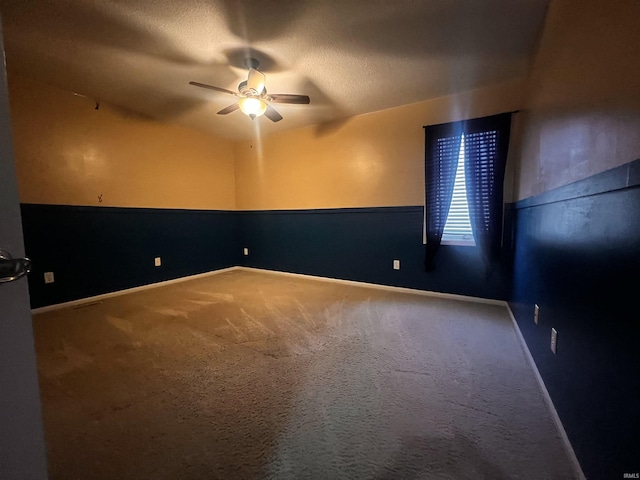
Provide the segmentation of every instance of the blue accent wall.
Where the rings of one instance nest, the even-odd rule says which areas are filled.
[[[512,309],[587,478],[622,478],[623,473],[640,472],[640,350],[638,346],[640,319],[636,296],[640,293],[640,159],[589,178],[520,202],[515,205],[515,248]],[[558,331],[557,356],[552,353],[549,346],[552,326]],[[533,323],[534,302],[540,306],[539,325]]]
[[[424,247],[422,243],[422,207],[397,207],[235,212],[71,206],[22,204],[22,212],[26,252],[33,262],[33,271],[29,277],[32,308],[35,308],[237,265],[426,290],[506,300],[510,291],[510,270],[506,261],[498,264],[489,277],[475,247],[442,246],[436,259],[436,271],[424,272]],[[43,275],[47,270],[55,273],[55,284],[44,284]],[[392,270],[393,259],[400,259],[401,270]],[[162,257],[162,267],[155,267],[152,260],[157,256]],[[250,248],[250,256],[242,257],[242,247]]]
[[[510,289],[510,262],[506,260],[495,266],[491,275],[487,278],[484,265],[475,247],[453,246],[441,246],[436,259],[436,270],[425,273],[424,264],[425,248],[422,242],[423,207],[419,206],[396,207],[361,208],[239,212],[241,246],[249,248],[250,256],[242,258],[242,265],[259,268],[433,291],[507,300]],[[400,259],[401,270],[392,270],[393,259]]]
[[[26,253],[33,261],[33,272],[28,276],[32,308],[34,308],[92,296],[237,265],[239,261],[236,212],[184,210],[21,204]],[[54,272],[55,283],[44,284],[43,273]],[[154,258],[159,256],[163,260],[160,267],[154,267]]]

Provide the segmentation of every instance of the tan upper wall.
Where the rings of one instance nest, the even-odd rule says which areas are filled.
[[[421,205],[424,200],[424,126],[514,110],[520,107],[522,85],[519,80],[506,84],[349,118],[342,122],[331,125],[309,127],[276,134],[265,139],[236,143],[236,205],[239,210],[334,208]]]
[[[522,199],[589,176],[636,159],[640,157],[640,30],[640,2],[636,0],[555,0],[551,2],[540,45],[525,92],[525,109],[520,115],[523,136],[518,143],[521,161],[518,167],[516,197]]]
[[[516,169],[515,199],[522,199],[640,158],[640,30],[636,26],[640,13],[638,0],[553,0],[550,7],[539,49],[522,99],[522,85],[519,81],[346,119],[343,123],[292,130],[257,141],[235,143],[186,128],[132,116],[104,103],[95,111],[94,101],[9,73],[11,116],[21,201],[27,203],[209,209],[287,209],[419,205],[423,203],[424,126],[518,109],[508,170]]]
[[[182,127],[158,122],[134,116],[105,103],[96,111],[94,101],[23,77],[9,74],[11,118],[21,203],[134,207],[202,209],[235,209],[235,180],[232,142]]]
[[[518,81],[350,118],[337,123],[288,131],[261,140],[235,143],[175,125],[165,124],[131,115],[105,103],[96,111],[94,101],[26,78],[9,75],[10,97],[17,170],[21,199],[23,203],[165,208],[220,209],[300,209],[421,205],[424,200],[424,126],[518,109],[521,102],[522,82]]]

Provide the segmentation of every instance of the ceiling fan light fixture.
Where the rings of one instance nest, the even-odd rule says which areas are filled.
[[[264,114],[267,108],[267,106],[265,102],[257,98],[247,97],[239,100],[239,106],[242,112],[248,116],[253,119],[260,116]]]
[[[197,87],[204,88],[231,95],[240,99],[217,112],[218,115],[226,115],[239,109],[246,115],[252,119],[264,115],[269,120],[273,122],[280,122],[283,118],[279,112],[270,105],[269,103],[306,105],[310,103],[310,99],[307,95],[289,94],[267,94],[267,89],[265,83],[266,78],[265,74],[257,70],[258,62],[256,59],[250,58],[246,60],[246,65],[249,69],[247,79],[240,82],[238,85],[237,93],[227,89],[190,80],[189,84]]]

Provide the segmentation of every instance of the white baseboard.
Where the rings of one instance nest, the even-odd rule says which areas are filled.
[[[159,287],[226,272],[239,270],[259,272],[301,278],[337,283],[346,285],[357,286],[417,295],[435,297],[468,302],[506,306],[506,302],[499,300],[422,290],[409,288],[384,285],[358,281],[340,279],[303,274],[239,266],[235,266],[226,268],[189,276],[145,285],[80,299],[32,309],[32,314],[43,313],[69,307],[76,307],[113,297],[144,290]]]
[[[42,313],[70,307],[75,307],[126,294],[178,283],[190,280],[218,274],[234,270],[239,267],[231,267],[207,272],[154,283],[94,296],[84,298],[37,308],[31,310],[32,314]]]
[[[505,306],[506,302],[499,300],[445,293],[386,285],[357,281],[340,279],[303,274],[286,272],[248,267],[239,266],[234,268],[239,270],[261,272],[286,276],[316,280],[354,286],[359,286],[363,287],[411,294],[425,296],[436,297],[449,299],[476,303],[480,303]]]
[[[508,303],[504,302],[508,313],[511,319],[517,336],[523,350],[533,370],[544,399],[551,414],[551,415],[573,467],[575,473],[578,479],[583,480],[587,480],[582,469],[562,423],[551,398],[528,347],[511,309]]]

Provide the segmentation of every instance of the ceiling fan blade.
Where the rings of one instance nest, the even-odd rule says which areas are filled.
[[[310,104],[310,97],[305,95],[287,94],[269,94],[269,100],[274,103],[302,104]]]
[[[283,118],[274,108],[269,105],[268,104],[265,112],[264,115],[272,121],[277,122],[283,119]]]
[[[235,111],[239,109],[239,104],[237,103],[235,103],[228,106],[217,112],[217,114],[222,115],[228,114]]]
[[[237,93],[230,90],[219,87],[214,86],[197,82],[193,81],[192,81],[188,84],[195,86],[212,90],[237,96],[239,95]]]
[[[253,68],[249,68],[249,71],[247,81],[247,87],[255,91],[259,95],[264,91],[265,87],[266,76],[261,72]]]

